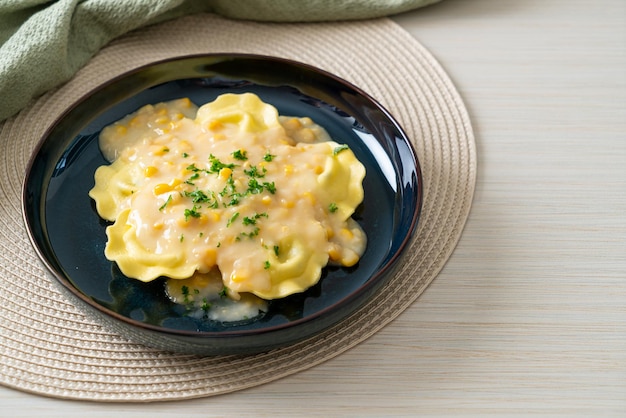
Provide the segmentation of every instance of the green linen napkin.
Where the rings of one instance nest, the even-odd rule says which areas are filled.
[[[441,0],[223,0],[3,0],[0,4],[0,122],[26,106],[30,100],[66,81],[102,47],[113,39],[136,28],[193,13],[206,12],[216,13],[230,18],[263,21],[288,22],[323,21],[373,18],[399,13],[434,3]]]

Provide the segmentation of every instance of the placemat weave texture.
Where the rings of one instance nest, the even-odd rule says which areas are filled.
[[[100,52],[64,86],[43,96],[0,126],[0,384],[22,390],[53,397],[100,401],[157,401],[185,399],[221,394],[259,385],[306,369],[338,355],[374,334],[412,304],[443,267],[459,239],[470,209],[476,178],[476,155],[474,139],[468,115],[456,90],[442,68],[424,47],[390,19],[335,23],[279,24],[232,21],[209,14],[199,14],[135,31],[115,41]],[[390,282],[369,303],[346,320],[321,334],[292,346],[257,355],[204,357],[163,352],[132,343],[90,321],[61,295],[46,275],[29,243],[21,217],[21,187],[27,163],[36,144],[48,126],[70,105],[99,84],[130,69],[162,59],[193,53],[252,53],[289,58],[316,66],[346,79],[372,95],[396,117],[411,139],[421,164],[424,184],[424,204],[417,232],[402,266]]]

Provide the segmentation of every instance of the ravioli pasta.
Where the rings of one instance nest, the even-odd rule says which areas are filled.
[[[305,290],[318,282],[323,268],[329,263],[346,266],[356,265],[366,246],[366,235],[351,216],[362,200],[365,169],[349,148],[333,141],[324,130],[310,119],[280,116],[274,107],[261,101],[255,94],[222,94],[214,101],[198,108],[187,98],[144,107],[103,129],[100,138],[101,151],[112,163],[98,168],[95,174],[95,186],[89,193],[100,216],[113,223],[107,227],[106,257],[117,264],[126,276],[147,282],[163,276],[174,279],[184,279],[218,270],[224,285],[235,299],[242,292],[252,293],[264,299],[280,298]]]

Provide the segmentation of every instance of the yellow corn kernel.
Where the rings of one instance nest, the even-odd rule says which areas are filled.
[[[313,131],[309,128],[303,128],[299,133],[299,137],[301,141],[306,142],[311,142],[315,140],[315,135]]]
[[[168,184],[172,189],[181,184],[182,182],[182,180],[178,178],[173,178]]]
[[[315,200],[316,200],[314,196],[309,192],[306,192],[302,194],[302,197],[308,200],[311,204],[315,204]]]
[[[189,224],[188,220],[183,217],[181,217],[176,220],[177,225],[181,227],[187,227]]]
[[[173,115],[172,119],[177,120],[179,120],[183,119],[184,115],[182,113],[178,112],[177,113]]]
[[[346,228],[342,228],[340,231],[341,237],[347,240],[352,240],[354,237],[353,232],[350,230]]]
[[[219,133],[215,133],[213,137],[215,141],[216,140],[221,141],[226,139],[227,138],[226,135]]]
[[[292,165],[289,164],[284,166],[284,171],[285,175],[289,175],[293,173],[293,165]]]
[[[189,98],[182,98],[184,99],[180,99],[180,104],[185,107],[187,107],[187,108],[191,106],[191,102]]]
[[[153,155],[160,156],[161,156],[169,152],[169,148],[164,146],[158,149],[153,152]]]
[[[321,174],[324,170],[325,169],[321,166],[319,165],[314,168],[315,175],[316,174]]]
[[[159,170],[155,167],[153,166],[149,166],[144,169],[144,173],[145,177],[150,177],[157,173],[158,171]]]
[[[270,196],[264,195],[261,200],[263,204],[268,205],[270,205],[272,201],[272,198]]]
[[[140,122],[140,120],[138,116],[134,116],[136,117],[131,118],[129,122],[128,121],[129,126],[135,126],[139,124]]]
[[[167,109],[163,107],[164,108],[160,108],[157,112],[157,116],[158,115],[162,116],[167,114]]]
[[[210,219],[214,222],[219,222],[221,218],[221,216],[219,212],[215,211],[212,211],[208,214],[210,215]]]
[[[329,226],[327,227],[326,228],[327,238],[330,239],[334,237],[335,232],[333,228]]]
[[[208,125],[208,128],[211,130],[217,130],[223,127],[222,123],[218,120],[211,120]]]
[[[231,281],[235,283],[239,283],[243,282],[247,280],[247,278],[244,274],[235,272],[233,272],[230,277]]]
[[[178,144],[177,148],[182,151],[188,151],[192,148],[190,144],[187,140],[181,140]]]
[[[358,261],[359,259],[358,255],[354,252],[350,250],[348,250],[345,255],[341,258],[341,264],[346,267],[351,267],[355,265]]]
[[[127,127],[124,125],[117,125],[115,129],[116,133],[119,135],[125,135],[127,132]]]
[[[153,228],[156,230],[160,230],[162,229],[164,225],[163,222],[156,222],[153,224]]]
[[[232,172],[231,168],[225,167],[219,171],[219,178],[226,180],[231,176]]]
[[[160,124],[164,124],[168,122],[169,122],[169,118],[166,116],[161,116],[156,119],[155,120],[156,123]]]
[[[217,253],[215,249],[210,248],[205,251],[204,258],[204,263],[207,265],[215,265],[216,261]]]
[[[291,118],[284,122],[286,128],[289,129],[294,129],[294,130],[302,127],[302,125],[299,119],[297,118]]]
[[[293,208],[294,206],[294,202],[292,201],[288,201],[284,199],[281,199],[281,203],[283,207],[288,208]]]
[[[329,256],[329,258],[333,261],[337,262],[337,261],[341,260],[342,256],[342,253],[339,247],[335,245],[332,245],[328,252]]]
[[[153,191],[154,195],[158,195],[172,191],[172,186],[169,185],[164,183],[160,183],[156,185],[155,185],[153,189]]]

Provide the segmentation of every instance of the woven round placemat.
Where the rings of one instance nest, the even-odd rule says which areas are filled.
[[[459,239],[470,209],[476,178],[475,144],[467,112],[453,85],[435,59],[411,36],[389,19],[334,23],[304,24],[274,24],[230,21],[210,14],[200,14],[149,27],[129,34],[107,46],[67,84],[35,101],[26,109],[0,126],[0,384],[25,391],[60,398],[102,401],[159,401],[184,399],[221,394],[261,384],[298,372],[334,357],[366,339],[391,321],[412,304],[443,267]],[[295,345],[256,355],[203,357],[158,351],[130,342],[90,321],[61,295],[46,275],[29,243],[21,218],[21,186],[29,157],[45,129],[71,104],[99,84],[128,70],[157,60],[196,53],[237,52],[279,56],[307,63],[329,71],[357,85],[382,103],[401,123],[415,147],[423,171],[424,203],[417,232],[404,263],[390,282],[368,304],[341,323],[312,338]]]

